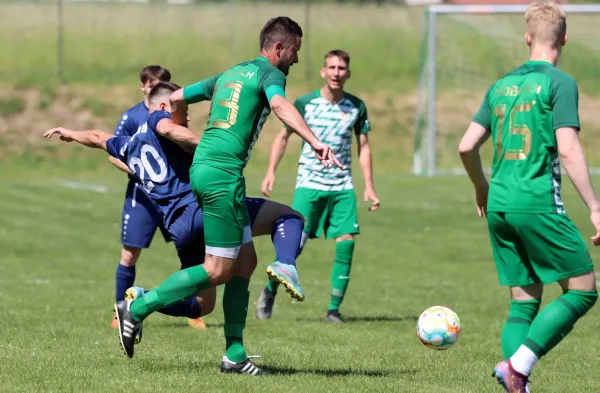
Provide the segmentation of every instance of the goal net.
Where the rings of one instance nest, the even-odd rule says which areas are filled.
[[[500,77],[527,60],[530,51],[524,41],[525,22],[524,15],[527,5],[437,5],[425,10],[421,41],[421,55],[415,130],[415,146],[413,164],[413,173],[421,175],[464,174],[457,151],[459,141],[480,104],[487,88]],[[588,117],[584,111],[600,113],[600,79],[599,75],[600,53],[600,31],[596,27],[600,18],[600,4],[588,5],[562,5],[567,14],[568,42],[559,63],[558,67],[575,77],[579,87],[580,97],[580,114],[583,130],[588,119],[588,129],[600,127],[600,119],[597,124],[589,124],[598,116],[592,113]],[[491,166],[492,152],[492,143],[486,143],[482,153],[484,165]]]

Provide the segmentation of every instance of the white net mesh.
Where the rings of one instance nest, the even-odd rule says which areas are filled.
[[[457,153],[457,146],[472,117],[479,107],[486,89],[500,77],[527,60],[529,52],[524,40],[524,18],[522,12],[509,13],[451,13],[435,15],[435,25],[427,24],[426,32],[423,36],[423,54],[419,88],[419,100],[417,115],[414,172],[424,174],[463,173]],[[583,130],[592,130],[600,125],[594,113],[600,106],[600,81],[596,78],[600,44],[600,32],[592,27],[599,17],[597,13],[569,12],[568,17],[568,43],[563,52],[559,67],[576,78],[580,93],[580,114]],[[488,143],[483,150],[484,164],[488,167],[491,163],[492,144]],[[435,52],[433,56],[429,50],[430,34],[435,34]],[[435,62],[435,79],[431,73],[431,62]],[[435,88],[435,98],[430,97],[432,82]],[[591,133],[584,134],[590,142],[595,136]],[[430,131],[435,133],[434,138],[427,138]],[[600,162],[592,162],[591,166],[600,166]]]

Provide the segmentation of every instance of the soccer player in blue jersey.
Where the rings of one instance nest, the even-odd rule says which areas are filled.
[[[158,227],[166,241],[169,241],[169,235],[162,223],[162,215],[159,208],[139,185],[133,176],[129,175],[129,179],[126,190],[125,199],[122,211],[121,242],[122,246],[121,257],[116,270],[116,301],[123,300],[127,289],[135,284],[136,264],[142,249],[149,247]],[[170,81],[171,75],[168,70],[158,65],[150,65],[143,68],[140,72],[140,89],[144,95],[143,100],[123,113],[114,131],[114,136],[130,137],[137,132],[138,126],[148,118],[148,95],[153,86],[160,81]],[[109,157],[110,162],[123,172],[128,172],[128,168],[119,160],[113,157]],[[112,320],[111,327],[117,328],[116,314]],[[194,326],[191,319],[190,324]],[[199,323],[203,325],[201,319]]]
[[[158,83],[150,94],[150,114],[147,120],[132,137],[114,137],[100,131],[87,131],[79,132],[58,128],[47,131],[43,136],[50,137],[57,132],[65,142],[76,141],[86,146],[101,148],[123,161],[162,211],[165,225],[174,241],[183,269],[192,268],[204,261],[203,220],[202,213],[191,191],[189,184],[189,172],[192,156],[181,150],[193,151],[199,140],[199,136],[182,126],[187,125],[187,105],[182,103],[172,107],[167,98],[178,86],[168,83]],[[300,215],[287,206],[261,199],[246,198],[245,203],[248,210],[252,226],[252,236],[271,234],[278,255],[292,254],[297,255],[300,246],[299,241],[291,242],[292,236],[286,236],[278,230],[280,223],[287,220],[299,220],[301,233],[303,221]],[[200,296],[182,299],[160,298],[155,291],[141,294],[143,303],[153,308],[158,304],[158,311],[171,315],[182,315],[193,310],[205,315],[213,310],[216,297],[215,285],[227,278],[220,277],[220,272],[207,268],[207,272],[213,279],[213,286],[203,291],[193,290]],[[117,305],[121,343],[128,356],[133,356],[133,345],[136,335],[141,332],[141,323],[132,323],[128,317],[130,302],[121,301]],[[237,363],[224,356],[220,371],[260,375],[264,373],[247,358]],[[256,255],[250,237],[240,256],[240,269],[237,274],[250,277],[256,265]],[[227,303],[223,301],[226,321],[228,317]]]

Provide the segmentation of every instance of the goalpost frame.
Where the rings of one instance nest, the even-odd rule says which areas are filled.
[[[419,127],[422,120],[419,115],[421,109],[423,89],[418,89],[417,115],[415,125],[415,150],[413,158],[413,173],[419,175],[436,176],[436,139],[437,135],[436,122],[436,81],[437,63],[436,59],[437,51],[437,14],[444,14],[523,14],[530,5],[432,5],[425,9],[423,18],[422,43],[427,42],[427,48],[422,47],[421,59],[427,59],[427,64],[422,64],[421,73],[426,72],[428,84],[427,89],[427,127],[425,135],[419,135]],[[567,4],[559,6],[567,13],[600,13],[600,4],[583,4],[572,5]],[[423,138],[426,143],[425,152],[426,156],[427,172],[423,173],[424,158],[421,149],[417,146],[423,143],[419,138]],[[419,86],[422,82],[424,75],[419,75]]]

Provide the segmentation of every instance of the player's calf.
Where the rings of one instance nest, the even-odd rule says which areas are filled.
[[[126,290],[134,285],[136,273],[136,263],[141,253],[141,249],[124,245],[121,251],[121,258],[116,270],[115,277],[115,297],[116,303],[124,299]],[[118,328],[118,323],[117,318],[115,314],[111,323],[111,328]]]
[[[540,358],[547,353],[559,343],[572,329],[577,320],[584,316],[594,305],[598,298],[594,271],[558,282],[563,288],[564,294],[545,307],[535,318],[522,345],[518,349],[515,354],[511,356],[510,361],[511,367],[525,377],[529,376],[533,368]]]

